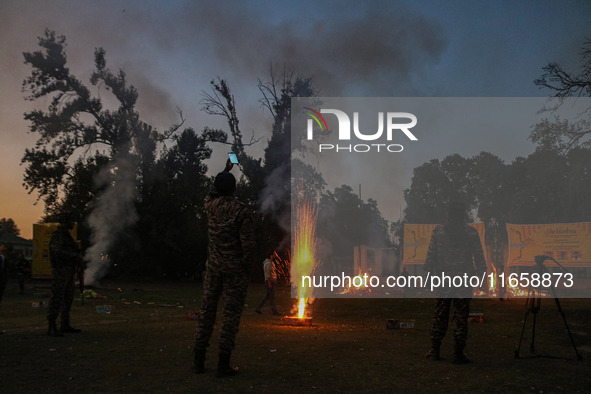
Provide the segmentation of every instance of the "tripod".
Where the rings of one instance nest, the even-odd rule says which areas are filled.
[[[535,346],[536,318],[541,308],[541,295],[539,291],[530,284],[525,306],[526,306],[526,311],[522,327],[521,334],[518,346],[515,350],[515,358],[517,359],[521,358],[519,354],[524,334],[527,318],[531,312],[533,316],[532,336],[530,346],[530,353],[536,353]],[[554,288],[551,286],[551,291],[558,310],[566,327],[569,337],[577,358],[580,362],[582,359],[582,354],[578,351],[564,313]],[[567,271],[557,261],[550,257],[541,255],[543,256],[535,256],[535,259],[540,275],[548,271],[544,264],[544,260],[552,260],[565,272]],[[540,355],[532,356],[533,357],[545,357]]]

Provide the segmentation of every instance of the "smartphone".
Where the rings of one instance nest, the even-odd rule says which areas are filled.
[[[235,164],[239,164],[239,162],[236,154],[234,153],[228,153],[229,158],[231,163]]]

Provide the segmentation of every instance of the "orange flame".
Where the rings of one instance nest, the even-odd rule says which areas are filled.
[[[299,298],[298,309],[298,318],[302,319],[303,318],[305,317],[305,308],[307,299],[305,298]]]
[[[527,297],[529,293],[529,290],[521,288],[521,287],[517,285],[515,286],[511,286],[510,282],[507,278],[506,282],[506,286],[507,292],[508,293],[510,297]]]
[[[491,273],[486,275],[486,279],[488,282],[488,289],[482,290],[475,288],[473,292],[473,296],[482,297],[498,297],[498,277],[496,269],[493,264],[491,266]]]
[[[354,277],[353,276],[351,286],[345,288],[338,294],[344,294],[365,295],[371,293],[371,288],[364,283],[363,278],[366,276],[370,276],[368,272],[364,273],[362,272],[361,267],[358,272],[360,273]],[[356,285],[357,282],[360,285]]]
[[[527,297],[534,294],[530,288],[524,288],[518,285],[511,286],[511,282],[508,275],[507,275],[505,280],[507,292],[510,297]],[[535,295],[541,297],[547,297],[550,295],[544,292],[535,292]]]
[[[498,278],[496,268],[491,263],[492,273],[491,271],[492,276],[490,276],[491,279],[489,285],[489,294],[497,294]]]

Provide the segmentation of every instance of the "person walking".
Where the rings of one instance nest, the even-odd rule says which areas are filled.
[[[259,303],[255,310],[256,313],[261,314],[262,312],[262,308],[268,299],[271,306],[273,315],[279,315],[275,303],[275,287],[277,279],[276,271],[273,260],[272,261],[273,254],[271,254],[263,261],[263,268],[265,279],[266,290],[266,294],[264,298]]]

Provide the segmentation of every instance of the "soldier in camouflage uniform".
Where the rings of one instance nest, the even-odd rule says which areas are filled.
[[[236,187],[236,180],[230,172],[232,165],[228,160],[225,170],[216,176],[213,189],[205,199],[205,208],[207,213],[209,242],[208,247],[208,256],[203,286],[203,299],[195,338],[194,361],[194,373],[203,373],[206,349],[213,331],[219,298],[223,295],[225,302],[219,340],[219,357],[217,369],[217,377],[235,375],[239,368],[230,366],[230,357],[239,325],[246,297],[255,244],[251,211],[247,206],[239,202],[233,195]]]
[[[482,275],[486,270],[486,266],[479,236],[476,229],[466,224],[466,209],[464,203],[452,202],[448,208],[448,221],[443,225],[439,225],[433,230],[425,263],[425,269],[433,275],[440,275],[444,273],[452,278],[457,275],[461,276]],[[435,312],[431,334],[432,347],[425,356],[430,359],[440,360],[440,345],[447,331],[450,311],[453,303],[453,319],[455,323],[454,339],[455,345],[453,363],[466,363],[470,361],[463,352],[466,344],[468,331],[468,319],[473,288],[469,286],[463,287],[448,286],[438,289],[435,305]]]
[[[57,230],[52,234],[49,246],[53,280],[52,287],[52,296],[50,300],[47,318],[48,322],[48,330],[47,334],[51,336],[63,336],[63,333],[79,333],[81,330],[70,327],[70,311],[73,300],[74,288],[74,276],[81,261],[80,251],[70,232],[74,225],[74,218],[72,214],[65,213],[60,216],[60,223]],[[56,322],[58,315],[60,315],[61,323],[60,330],[57,329]]]

